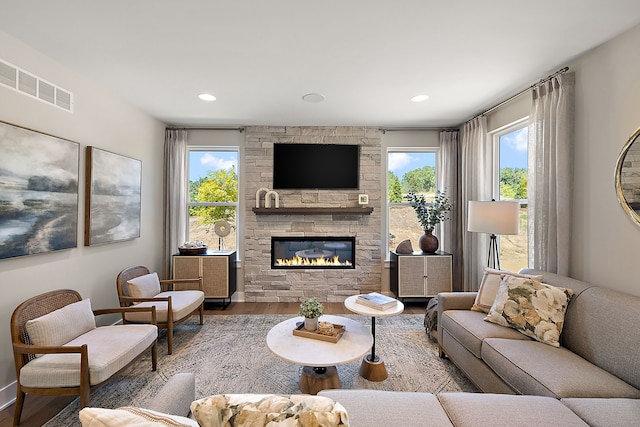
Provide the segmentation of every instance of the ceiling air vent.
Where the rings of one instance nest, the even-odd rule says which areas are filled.
[[[5,86],[24,94],[62,109],[69,112],[73,112],[73,93],[61,88],[11,64],[0,59],[0,85]]]

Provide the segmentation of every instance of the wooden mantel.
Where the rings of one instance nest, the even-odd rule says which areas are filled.
[[[257,215],[329,215],[338,214],[365,215],[369,215],[373,212],[373,208],[369,207],[291,207],[269,208],[264,208],[253,208],[253,212]]]

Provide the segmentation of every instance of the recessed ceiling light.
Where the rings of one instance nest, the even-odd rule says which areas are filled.
[[[198,95],[198,98],[201,100],[210,102],[216,100],[216,98],[214,95],[207,93],[202,93]]]
[[[325,96],[317,93],[309,93],[302,96],[303,101],[311,103],[318,103],[323,101],[326,99]]]
[[[429,99],[429,96],[427,95],[417,95],[411,98],[412,103],[413,102],[421,102],[425,101]]]

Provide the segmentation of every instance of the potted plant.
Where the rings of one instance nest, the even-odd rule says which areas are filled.
[[[305,329],[311,331],[317,331],[318,319],[323,313],[323,306],[316,297],[312,297],[302,301],[299,311],[299,315],[305,317]]]
[[[439,246],[438,238],[432,234],[434,227],[442,221],[449,219],[447,215],[452,209],[452,203],[444,192],[437,191],[434,200],[431,204],[426,201],[424,194],[419,194],[411,191],[407,196],[408,201],[413,208],[420,223],[425,233],[419,238],[419,245],[423,252],[428,253],[435,253]]]

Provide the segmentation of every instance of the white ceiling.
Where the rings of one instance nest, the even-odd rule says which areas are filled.
[[[636,0],[439,0],[180,0],[24,0],[18,1],[0,0],[0,29],[100,85],[167,124],[202,126],[270,125],[351,125],[397,127],[432,127],[457,125],[565,66],[570,60],[640,22],[640,1]],[[325,95],[323,103],[306,103],[300,98],[311,91]],[[211,92],[218,100],[208,104],[196,98],[200,92]],[[410,103],[411,96],[427,93],[431,99],[422,103]]]

